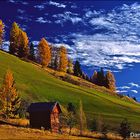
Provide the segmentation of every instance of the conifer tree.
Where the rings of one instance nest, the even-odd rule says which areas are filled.
[[[2,20],[0,20],[0,47],[2,50],[2,46],[4,35],[4,22],[3,24]]]
[[[114,91],[116,90],[115,81],[115,79],[113,73],[110,72],[112,71],[107,71],[106,78],[106,87],[111,90]]]
[[[18,56],[22,58],[27,58],[29,55],[29,49],[28,44],[29,42],[26,32],[25,32],[20,29],[19,32],[19,40],[18,38],[19,43],[18,52]]]
[[[123,138],[123,140],[126,140],[129,136],[130,138],[131,128],[130,124],[126,118],[121,122],[119,132],[120,134]]]
[[[59,66],[59,63],[58,54],[57,54],[54,59],[54,63],[53,66],[54,64],[54,69],[57,70],[58,70]]]
[[[18,51],[19,43],[19,35],[20,29],[16,22],[15,21],[12,25],[12,27],[10,33],[10,43],[9,52],[14,55],[17,55]]]
[[[50,48],[48,42],[44,39],[46,38],[42,38],[38,46],[39,55],[40,59],[40,63],[42,66],[43,67],[47,67],[49,65],[51,58],[51,53]]]
[[[74,65],[74,75],[76,76],[80,76],[78,77],[82,76],[82,72],[80,63],[78,62],[80,61],[76,61]]]
[[[68,67],[67,71],[69,74],[73,74],[74,70],[73,72],[73,66],[74,68],[72,59],[69,59],[68,62]]]
[[[66,72],[67,71],[68,63],[67,50],[64,46],[61,46],[60,49],[60,57],[59,70],[60,71]]]
[[[17,116],[17,112],[20,106],[20,98],[18,94],[16,89],[15,84],[14,78],[12,72],[9,70],[7,70],[7,71],[4,78],[3,84],[0,90],[1,94],[0,93],[0,98],[2,105],[2,111],[4,116],[7,117],[15,117],[16,114]]]
[[[31,41],[29,52],[29,59],[33,61],[35,61],[35,52],[34,45]]]
[[[85,113],[84,113],[82,101],[80,99],[79,110],[79,119],[80,123],[79,121],[80,125],[80,135],[83,135],[83,130],[87,129],[87,125]]]

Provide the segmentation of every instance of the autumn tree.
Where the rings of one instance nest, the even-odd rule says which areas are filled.
[[[42,38],[38,46],[39,57],[40,59],[40,63],[42,66],[43,67],[47,67],[49,65],[51,58],[51,53],[50,48],[48,42],[44,39],[46,38]]]
[[[68,63],[67,49],[63,46],[61,46],[60,49],[60,58],[59,67],[59,71],[66,72],[67,71]]]
[[[17,114],[18,110],[20,106],[20,98],[18,93],[17,92],[15,85],[14,76],[13,78],[13,73],[9,70],[7,70],[6,75],[5,73],[4,80],[2,86],[0,90],[0,99],[2,103],[2,112],[4,116],[8,118],[9,117],[15,117]]]
[[[29,59],[33,61],[35,61],[35,52],[34,45],[31,41],[30,47],[29,45],[30,49],[29,47]]]
[[[105,86],[105,80],[104,71],[102,67],[101,70],[97,72],[97,85],[101,86]]]
[[[3,24],[2,20],[0,20],[0,47],[2,50],[2,46],[4,35],[4,22]]]
[[[78,62],[80,61],[76,61],[74,65],[74,75],[76,76],[80,76],[78,77],[82,76],[82,72],[80,63]]]
[[[67,71],[69,74],[73,74],[74,70],[73,69],[74,65],[73,67],[73,63],[72,59],[68,59],[68,67]]]
[[[28,44],[29,42],[26,32],[25,32],[20,29],[19,32],[19,40],[18,38],[19,43],[18,52],[18,56],[22,58],[27,58],[29,55],[29,49]]]
[[[115,79],[113,73],[110,72],[112,71],[107,71],[106,78],[106,87],[111,90],[114,91],[116,90],[115,81]]]
[[[97,84],[97,71],[94,71],[93,76],[92,74],[91,81],[92,83]]]
[[[83,109],[83,105],[81,100],[80,99],[79,110],[79,117],[80,131],[80,135],[83,135],[83,129],[84,131],[87,127],[86,117]]]
[[[12,27],[10,33],[10,43],[9,52],[14,55],[17,55],[18,51],[19,43],[19,35],[20,29],[17,23],[15,21],[12,25]]]

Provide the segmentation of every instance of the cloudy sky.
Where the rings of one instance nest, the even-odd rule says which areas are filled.
[[[0,3],[0,17],[6,25],[5,46],[8,45],[9,35],[9,31],[13,22],[16,21],[22,29],[26,31],[31,41],[37,46],[39,40],[44,36],[49,42],[57,45],[64,44],[69,51],[69,56],[75,60],[78,59],[81,63],[84,70],[87,74],[91,75],[95,69],[98,69],[103,66],[105,70],[110,69],[114,72],[117,82],[117,91],[123,94],[129,94],[133,97],[134,95],[140,101],[140,75],[139,73],[140,65],[140,3],[137,1],[119,1],[115,0],[103,1],[100,0],[96,1],[89,1],[85,0],[81,1],[64,1],[50,0],[52,1],[42,0],[38,1],[34,0],[30,1],[24,0],[6,0],[8,1],[2,0]]]

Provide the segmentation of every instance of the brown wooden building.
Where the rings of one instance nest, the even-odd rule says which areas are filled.
[[[34,128],[39,128],[43,127],[48,130],[51,130],[53,132],[58,132],[59,130],[59,114],[61,113],[61,109],[59,103],[55,102],[40,102],[38,103],[33,103],[29,106],[28,111],[30,115],[30,126]]]

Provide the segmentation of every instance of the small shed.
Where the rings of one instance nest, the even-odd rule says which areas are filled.
[[[34,128],[39,128],[43,127],[48,130],[51,130],[53,132],[59,132],[59,114],[62,112],[60,106],[58,102],[39,102],[37,103],[33,103],[29,106],[28,110],[30,117],[30,126]]]

